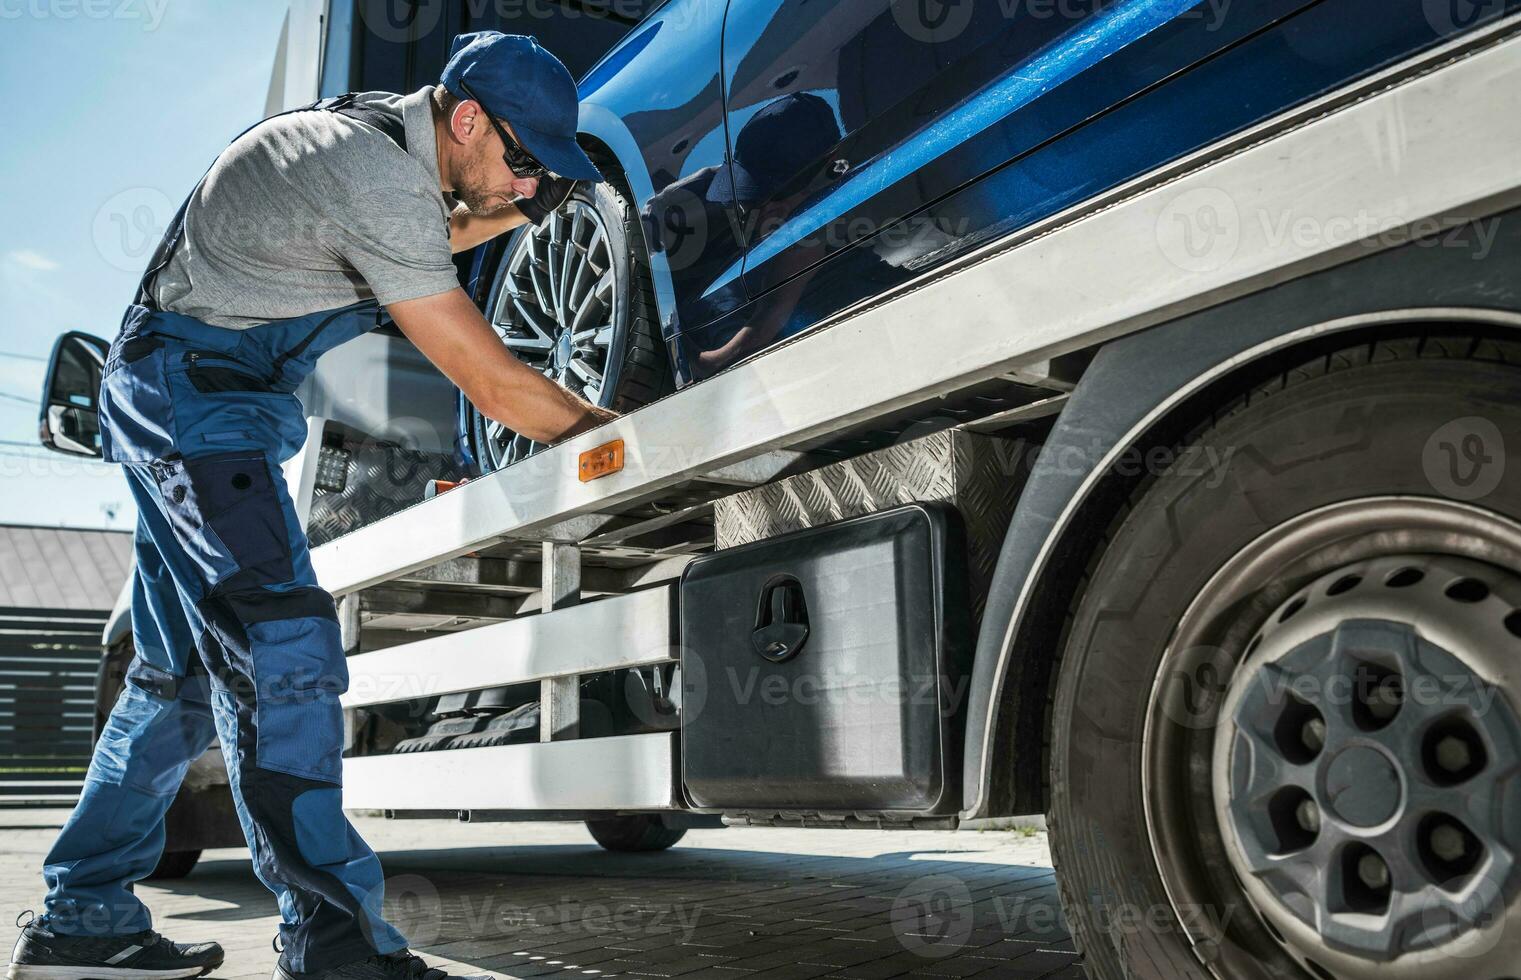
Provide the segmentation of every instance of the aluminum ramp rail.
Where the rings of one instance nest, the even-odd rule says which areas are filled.
[[[1521,41],[1513,18],[1255,128],[984,249],[650,406],[313,550],[313,562],[322,585],[339,596],[402,579],[473,553],[486,563],[504,545],[558,552],[564,564],[578,548],[612,547],[678,520],[701,503],[812,464],[807,452],[841,433],[904,416],[991,381],[1029,382],[1034,402],[1051,359],[1436,231],[1433,219],[1484,217],[1521,201]],[[423,678],[429,690],[455,690],[483,675],[471,657],[510,659],[542,644],[568,611],[516,620],[511,634],[485,629],[460,635],[445,659],[428,640],[386,651],[385,672]],[[497,781],[507,772],[528,776],[515,752],[463,762],[461,751],[348,760],[349,805],[380,805],[382,783],[424,777],[423,763],[448,759],[448,779]],[[597,573],[609,593],[677,574],[684,559],[678,548],[633,550],[622,569],[577,569],[577,594]],[[574,669],[588,673],[622,665],[645,638],[614,632],[589,637]],[[578,480],[578,455],[615,438],[624,440],[625,469],[589,483]],[[669,753],[658,753],[628,799],[676,798]],[[580,743],[584,754],[563,764],[564,807],[580,797],[578,773],[599,771],[599,739]],[[1205,227],[1199,216],[1224,220],[1201,253],[1184,236]],[[522,795],[524,808],[561,807],[557,796],[536,791]],[[555,609],[552,584],[538,589],[539,609]],[[924,337],[932,329],[938,356],[924,357]],[[544,746],[518,746],[527,757]]]

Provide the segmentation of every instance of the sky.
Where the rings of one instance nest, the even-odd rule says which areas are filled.
[[[164,225],[219,151],[262,114],[286,3],[278,0],[0,0],[0,234],[0,523],[130,529],[136,517],[125,481],[118,467],[41,450],[37,438],[38,403],[48,354],[57,335],[74,329],[111,339]]]

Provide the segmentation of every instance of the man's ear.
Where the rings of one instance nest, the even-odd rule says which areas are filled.
[[[467,144],[477,137],[486,123],[481,105],[473,100],[463,100],[456,105],[451,114],[450,121],[450,133],[455,141],[462,144]]]

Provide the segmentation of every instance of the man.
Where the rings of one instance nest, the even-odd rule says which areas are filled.
[[[46,911],[23,928],[9,967],[9,980],[119,980],[199,976],[223,963],[218,944],[176,945],[151,930],[151,916],[130,888],[154,868],[164,844],[164,815],[191,760],[219,736],[256,875],[276,894],[282,918],[276,980],[441,980],[382,918],[381,864],[341,813],[342,694],[348,678],[332,598],[319,588],[279,467],[305,440],[302,408],[292,393],[322,352],[375,326],[383,306],[404,334],[488,416],[537,441],[553,442],[612,417],[511,358],[460,286],[450,256],[528,220],[543,221],[580,180],[602,179],[576,141],[576,86],[564,66],[531,38],[484,32],[457,38],[439,86],[401,97],[377,93],[341,98],[265,120],[224,150],[186,202],[149,267],[107,361],[100,402],[104,458],[123,464],[139,510],[133,604],[135,659],[95,752],[80,801],[45,861]]]

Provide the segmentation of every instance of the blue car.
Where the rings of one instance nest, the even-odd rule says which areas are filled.
[[[1003,239],[1200,148],[1511,9],[1515,2],[1342,0],[813,0],[668,0],[635,24],[581,80],[583,141],[609,178],[606,184],[581,190],[552,222],[481,250],[473,269],[478,299],[515,354],[599,403],[625,412],[718,371],[991,242]],[[534,445],[463,405],[461,439],[479,470],[495,470],[533,451]],[[925,323],[923,344],[935,346],[935,324]]]

